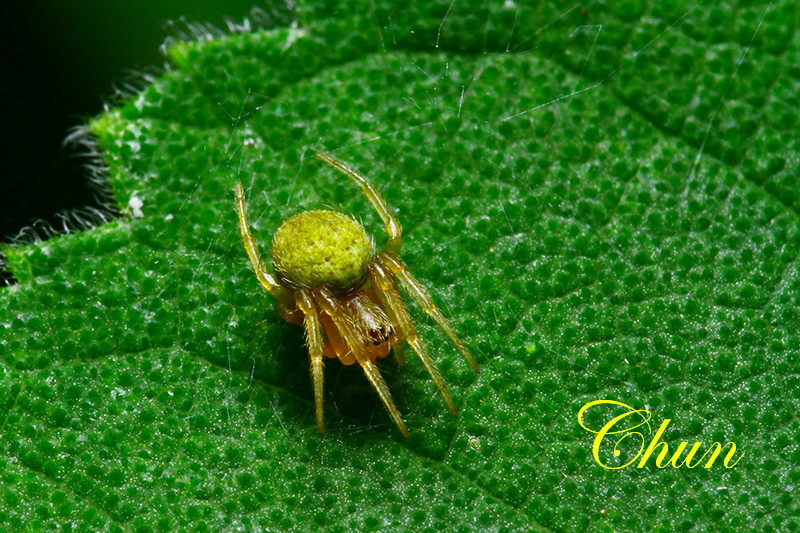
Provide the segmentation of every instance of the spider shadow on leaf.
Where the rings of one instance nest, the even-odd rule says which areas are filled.
[[[330,429],[335,431],[339,424],[357,431],[361,428],[377,427],[385,429],[387,435],[392,433],[393,422],[361,368],[357,365],[343,365],[331,359],[325,369],[328,386],[326,404],[335,411],[336,417],[330,417],[332,424]],[[403,379],[403,368],[398,363],[393,352],[388,357],[382,360],[377,365],[399,408],[408,412],[408,405],[406,401],[408,389]],[[358,422],[355,426],[347,423],[348,419]],[[338,418],[340,422],[334,422]]]
[[[385,427],[388,434],[392,432],[392,421],[359,365],[344,365],[327,357],[324,365],[326,406],[331,424],[329,430],[342,433],[359,432],[372,427]],[[268,344],[264,342],[264,348],[274,347],[274,352],[258,365],[262,369],[256,371],[255,378],[267,382],[272,381],[292,394],[309,402],[308,416],[314,417],[314,398],[313,383],[309,370],[309,357],[302,328],[287,323],[276,329]],[[407,407],[407,386],[402,378],[403,369],[393,353],[378,364],[382,376],[392,390],[400,407]]]

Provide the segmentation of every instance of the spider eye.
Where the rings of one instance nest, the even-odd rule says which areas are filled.
[[[372,344],[377,346],[382,343],[387,342],[393,333],[393,328],[390,326],[381,326],[377,328],[371,328],[368,333],[372,339]]]

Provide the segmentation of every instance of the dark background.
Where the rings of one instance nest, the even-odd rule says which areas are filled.
[[[168,21],[177,21],[182,17],[192,22],[207,22],[222,28],[226,16],[238,22],[248,15],[254,5],[252,0],[85,0],[65,1],[61,0],[17,2],[0,1],[0,242],[9,242],[21,229],[39,219],[58,225],[56,213],[98,204],[76,150],[63,146],[63,141],[73,127],[98,114],[114,92],[114,86],[123,84],[131,72],[164,65],[159,47],[170,32]]]

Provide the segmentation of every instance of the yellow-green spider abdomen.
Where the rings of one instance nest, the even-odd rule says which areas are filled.
[[[375,248],[374,243],[361,224],[352,218],[338,212],[314,210],[302,212],[286,220],[274,234],[272,244],[272,263],[277,274],[286,285],[293,288],[314,288],[323,286],[336,291],[349,290],[363,283],[365,276],[365,266],[375,258]]]

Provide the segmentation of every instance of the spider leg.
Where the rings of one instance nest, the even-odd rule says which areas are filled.
[[[386,267],[401,283],[417,303],[445,332],[451,341],[474,370],[479,373],[478,364],[473,356],[464,345],[450,324],[435,305],[427,292],[411,274],[400,260],[392,254],[386,253],[380,253],[375,261]]]
[[[297,306],[304,315],[304,325],[311,365],[311,370],[314,389],[316,421],[317,429],[320,434],[324,433],[323,405],[323,384],[324,380],[323,367],[323,341],[321,325],[315,304],[308,289],[300,289],[296,292]]]
[[[249,226],[243,188],[241,182],[237,179],[235,189],[236,207],[241,235],[241,238],[251,264],[251,266],[258,280],[262,287],[272,294],[275,299],[287,309],[292,309],[294,305],[293,299],[290,293],[277,282],[272,275],[267,272],[265,265],[258,248],[257,242],[252,234]]]
[[[406,360],[406,355],[403,349],[404,345],[401,343],[393,346],[395,360],[401,365],[405,364]]]
[[[435,364],[419,339],[406,308],[393,280],[376,261],[369,269],[370,279],[374,289],[391,319],[400,329],[405,339],[422,361],[427,371],[433,380],[451,412],[454,416],[458,416],[458,411],[445,385],[444,380]]]
[[[348,326],[347,317],[337,312],[337,305],[335,299],[325,287],[314,290],[313,294],[320,309],[328,315],[354,355],[356,359],[390,415],[403,435],[408,438],[409,434],[407,427],[395,404],[388,388],[377,367],[364,351],[362,343],[356,338],[352,329]]]
[[[403,435],[407,438],[409,437],[409,432],[392,398],[388,388],[377,367],[372,360],[367,357],[357,358],[358,362],[362,367],[368,379],[378,394],[385,407]]]
[[[351,166],[329,154],[314,150],[315,154],[330,166],[344,174],[361,187],[362,191],[371,203],[383,222],[387,233],[389,237],[385,247],[386,250],[396,254],[402,246],[402,231],[400,225],[391,213],[387,204],[380,193],[370,181],[362,174]]]

